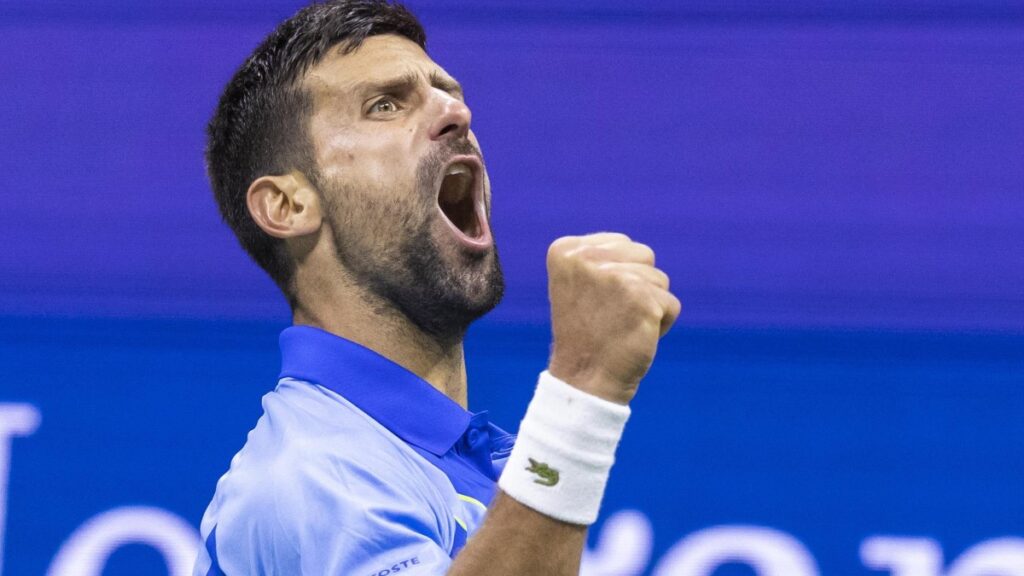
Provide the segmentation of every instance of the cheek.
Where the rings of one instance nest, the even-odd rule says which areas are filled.
[[[406,146],[376,138],[367,138],[360,141],[357,146],[339,148],[329,159],[339,171],[343,170],[350,175],[356,175],[362,182],[372,182],[395,186],[408,187],[414,183],[417,171],[417,158]]]
[[[477,138],[474,132],[470,129],[468,136],[470,142],[476,149],[480,154],[482,158],[483,152],[480,143]]]
[[[342,131],[338,131],[326,136],[314,139],[317,165],[322,176],[332,180],[339,180],[351,173],[351,168],[358,163],[358,151],[350,134]]]
[[[324,173],[339,173],[344,170],[362,172],[373,177],[378,177],[384,173],[392,173],[401,168],[402,161],[413,156],[410,146],[410,138],[404,129],[382,126],[371,123],[365,126],[336,121],[329,118],[317,118],[311,123],[310,132],[318,164]]]
[[[491,183],[487,172],[485,169],[484,174],[484,203],[489,215],[491,204]]]

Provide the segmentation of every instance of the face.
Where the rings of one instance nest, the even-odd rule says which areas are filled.
[[[478,144],[470,128],[470,113],[458,84],[413,42],[393,34],[368,37],[358,49],[348,54],[332,53],[309,72],[304,82],[314,96],[315,110],[309,127],[319,171],[310,177],[322,195],[325,221],[335,242],[337,261],[376,302],[384,301],[427,333],[438,338],[460,338],[470,323],[497,305],[503,291],[503,279],[489,223],[490,189]]]

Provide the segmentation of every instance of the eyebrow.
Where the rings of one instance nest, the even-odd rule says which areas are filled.
[[[463,88],[459,82],[449,76],[440,74],[436,70],[431,72],[429,78],[432,87],[440,89],[448,93],[458,95],[461,99],[464,95]]]
[[[388,93],[402,95],[412,92],[418,83],[420,78],[415,72],[411,71],[401,76],[380,81],[366,81],[355,84],[355,92],[360,94],[373,93]],[[461,84],[449,76],[443,75],[436,71],[430,71],[429,80],[431,86],[457,96],[462,99],[464,95]]]

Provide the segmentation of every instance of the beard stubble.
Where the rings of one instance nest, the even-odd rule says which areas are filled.
[[[469,141],[456,141],[434,151],[417,165],[415,188],[410,196],[389,194],[381,186],[357,187],[313,174],[312,179],[322,194],[333,234],[339,262],[368,295],[367,304],[376,306],[379,314],[400,313],[425,333],[441,343],[448,343],[461,339],[471,323],[493,309],[504,295],[504,282],[496,247],[482,254],[467,252],[452,242],[447,251],[440,243],[449,240],[447,226],[437,220],[442,217],[437,207],[436,178],[450,157],[457,154],[480,154]]]

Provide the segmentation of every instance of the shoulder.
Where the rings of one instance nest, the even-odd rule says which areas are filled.
[[[443,473],[427,462],[403,441],[345,399],[330,390],[308,383],[284,379],[274,392],[264,398],[264,416],[250,435],[246,448],[252,447],[255,458],[250,462],[239,461],[240,467],[262,479],[269,470],[280,482],[288,483],[300,478],[316,486],[323,485],[337,492],[340,487],[359,488],[422,501],[441,497],[437,489],[449,483]]]
[[[219,484],[203,524],[204,539],[216,527],[216,550],[229,550],[247,565],[264,564],[271,572],[318,557],[322,563],[369,562],[382,553],[414,544],[432,545],[439,550],[450,549],[455,535],[440,482],[415,452],[356,408],[328,390],[307,383],[282,381],[276,390],[263,398],[264,413]]]

